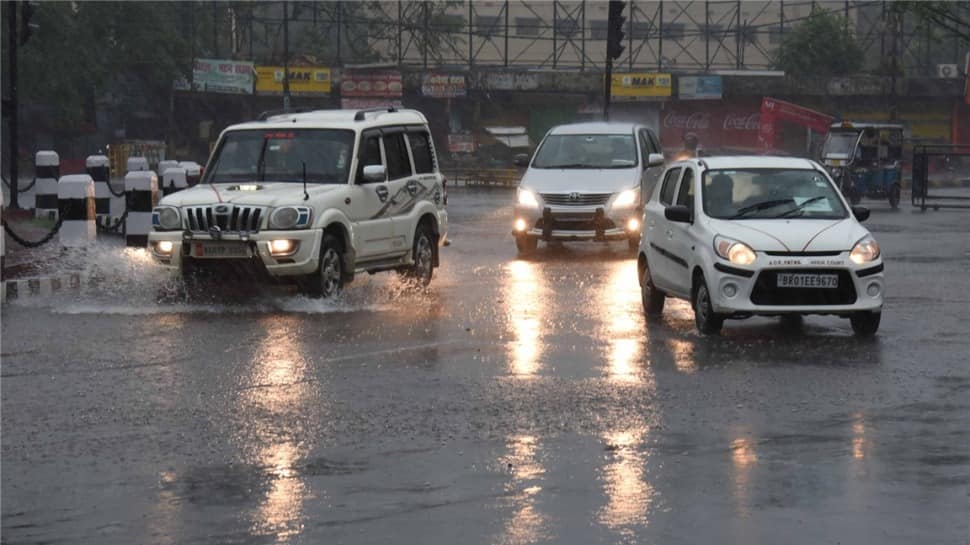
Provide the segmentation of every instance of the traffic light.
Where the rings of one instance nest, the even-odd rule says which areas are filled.
[[[31,19],[34,15],[37,5],[36,1],[24,1],[20,19],[19,40],[19,45],[23,46],[28,40],[33,33],[40,26],[36,23],[30,23]]]
[[[615,0],[609,0],[609,7],[608,29],[607,40],[607,54],[609,59],[619,59],[625,48],[623,45],[624,34],[623,30],[626,20],[622,14],[626,6],[626,2]]]

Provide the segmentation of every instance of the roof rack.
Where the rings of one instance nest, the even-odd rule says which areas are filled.
[[[354,121],[364,121],[367,113],[382,112],[387,112],[391,113],[399,111],[395,107],[390,106],[392,107],[377,107],[364,109],[357,111],[354,117]]]
[[[270,110],[260,113],[257,119],[260,121],[264,121],[269,118],[279,115],[291,114],[295,114],[309,112],[315,110],[312,108],[300,108],[292,109],[287,110]]]

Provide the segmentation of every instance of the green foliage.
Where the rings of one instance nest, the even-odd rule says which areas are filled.
[[[798,25],[786,36],[775,54],[775,66],[795,78],[840,76],[852,74],[860,70],[863,65],[863,52],[850,30],[849,22],[842,16],[816,8],[809,17]]]
[[[951,33],[965,40],[970,41],[970,10],[965,2],[941,1],[924,1],[898,1],[890,3],[890,13],[895,17],[906,15],[914,15],[926,29]]]

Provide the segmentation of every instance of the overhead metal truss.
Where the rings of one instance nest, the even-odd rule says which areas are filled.
[[[353,2],[289,2],[291,40],[309,29],[326,40],[323,62],[337,66],[382,63],[404,67],[439,68],[500,68],[602,71],[605,63],[605,2],[584,0],[424,1],[405,0]],[[886,67],[886,59],[895,56],[898,72],[914,75],[933,75],[939,62],[961,64],[970,44],[952,31],[915,24],[893,14],[890,3],[881,0],[827,1],[789,0],[707,0],[661,1],[627,0],[625,50],[614,66],[630,71],[705,72],[723,70],[771,70],[773,54],[787,32],[806,19],[814,8],[846,15],[866,56],[868,68]],[[249,27],[233,32],[234,52],[245,57],[247,39],[250,58],[278,57],[282,54],[280,2],[264,4],[246,4],[240,25]],[[970,19],[970,6],[958,6]],[[290,43],[290,56],[302,53]]]

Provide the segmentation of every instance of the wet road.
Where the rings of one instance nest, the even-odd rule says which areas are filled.
[[[88,266],[133,278],[90,293],[5,305],[2,316],[2,537],[3,543],[425,543],[429,544],[764,543],[970,543],[970,213],[891,211],[877,203],[869,223],[887,256],[888,301],[878,339],[867,342],[854,339],[846,319],[808,317],[801,333],[785,334],[775,319],[728,322],[721,338],[700,338],[686,304],[670,304],[661,323],[644,323],[634,263],[624,246],[567,245],[527,261],[518,261],[508,229],[510,193],[464,190],[452,193],[452,238],[429,294],[404,293],[392,275],[359,278],[340,303],[330,304],[274,292],[215,304],[161,305],[152,302],[159,277],[140,257],[111,248],[90,256]]]

